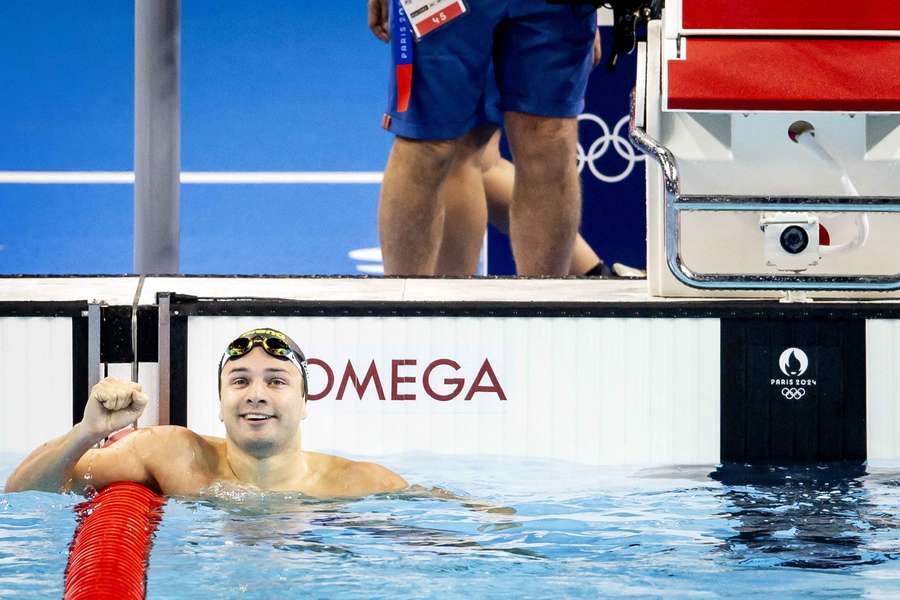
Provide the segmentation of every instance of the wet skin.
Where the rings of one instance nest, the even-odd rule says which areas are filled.
[[[306,402],[301,373],[291,362],[270,356],[258,346],[246,355],[227,362],[220,377],[220,419],[226,428],[226,438],[202,436],[180,426],[145,427],[102,449],[90,449],[95,443],[139,416],[148,399],[137,384],[108,378],[92,389],[83,421],[67,434],[40,447],[25,459],[7,481],[6,492],[32,489],[84,492],[90,488],[99,489],[117,480],[137,481],[165,495],[202,496],[211,485],[218,483],[253,489],[298,492],[314,498],[355,497],[407,488],[406,480],[383,466],[302,450],[300,422],[306,417]]]

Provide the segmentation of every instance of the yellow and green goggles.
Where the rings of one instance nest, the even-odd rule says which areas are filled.
[[[297,344],[282,332],[273,329],[262,328],[250,330],[242,334],[228,345],[221,359],[219,366],[219,377],[227,361],[241,357],[249,353],[254,347],[259,346],[269,355],[282,360],[288,360],[298,368],[302,376],[304,385],[304,393],[307,394],[307,361],[304,354]]]

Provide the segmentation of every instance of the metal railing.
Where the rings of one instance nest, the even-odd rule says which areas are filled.
[[[776,211],[801,211],[855,213],[900,213],[900,198],[873,196],[834,196],[804,197],[796,196],[762,197],[727,195],[698,195],[681,193],[681,181],[677,160],[672,152],[649,134],[637,121],[635,95],[632,93],[629,135],[634,144],[659,163],[663,175],[665,204],[664,217],[666,263],[676,279],[685,285],[700,289],[733,290],[868,291],[900,291],[900,273],[889,275],[861,275],[857,276],[724,273],[705,273],[695,272],[685,265],[681,252],[680,216],[682,212],[691,211],[743,212]]]

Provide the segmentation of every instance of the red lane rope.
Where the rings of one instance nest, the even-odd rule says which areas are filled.
[[[79,522],[70,550],[65,576],[64,600],[93,599],[144,600],[146,592],[146,569],[155,530],[161,518],[165,499],[139,483],[129,482],[117,482],[108,486],[91,499],[78,505]]]

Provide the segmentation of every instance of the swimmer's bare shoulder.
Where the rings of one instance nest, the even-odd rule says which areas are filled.
[[[153,474],[161,492],[167,495],[189,496],[196,495],[213,483],[227,478],[228,471],[224,461],[224,440],[200,435],[184,427],[178,426],[161,426],[152,428],[150,435],[156,438],[152,443],[153,457]]]
[[[178,426],[157,426],[139,429],[106,448],[89,451],[79,462],[75,469],[74,490],[83,492],[87,484],[98,489],[115,481],[126,480],[139,482],[162,494],[177,496],[201,496],[211,485],[221,482],[237,482],[227,464],[225,439],[200,435],[186,428]],[[355,461],[335,456],[313,452],[303,452],[306,474],[291,490],[315,497],[354,497],[399,490],[408,487],[407,482],[393,471],[375,463]]]
[[[306,479],[305,489],[297,490],[309,495],[319,497],[358,497],[406,489],[409,485],[404,478],[386,467],[372,462],[356,461],[337,456],[313,452],[303,452],[309,475]]]

